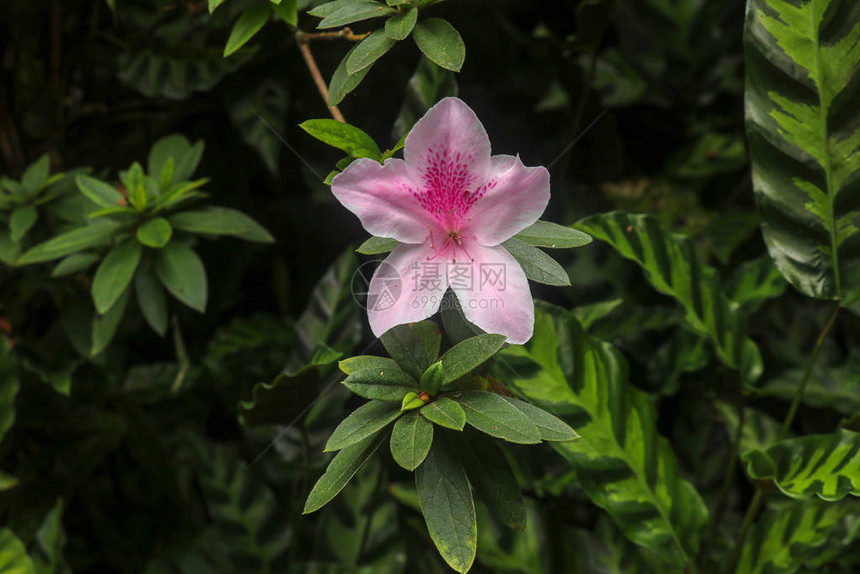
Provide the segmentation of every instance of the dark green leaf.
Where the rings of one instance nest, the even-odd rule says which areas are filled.
[[[432,362],[438,358],[441,344],[441,331],[437,323],[431,320],[424,320],[410,326],[413,331],[420,339],[426,350],[428,359]]]
[[[423,374],[430,363],[426,348],[421,339],[409,325],[399,325],[386,332],[380,339],[383,345],[391,356],[405,372],[409,373],[416,381],[420,381]]]
[[[605,317],[623,303],[623,299],[617,299],[598,303],[574,308],[570,311],[585,330],[589,330],[592,324]]]
[[[171,179],[168,184],[184,182],[191,178],[201,159],[205,146],[201,140],[192,146],[186,137],[178,134],[174,134],[159,139],[150,150],[147,166],[147,172],[150,177],[161,179],[168,161],[172,158],[174,163]]]
[[[325,119],[307,120],[299,126],[316,139],[337,148],[356,158],[369,158],[378,160],[382,157],[378,147],[371,137],[358,128],[335,120]]]
[[[99,255],[92,253],[78,253],[69,256],[60,261],[52,270],[51,277],[56,278],[67,276],[85,270],[101,259]]]
[[[527,416],[538,429],[540,433],[540,439],[548,441],[567,441],[579,438],[579,435],[569,426],[564,421],[540,408],[523,401],[509,397],[501,396],[504,400],[511,404]]]
[[[307,514],[315,511],[322,507],[335,497],[374,453],[386,437],[386,433],[379,431],[358,442],[341,450],[330,463],[325,473],[316,483],[310,493],[304,507],[303,514]]]
[[[67,540],[62,523],[62,515],[63,505],[59,500],[45,518],[37,532],[32,553],[36,574],[72,574],[63,557],[63,551]],[[0,568],[0,572],[6,572]]]
[[[258,84],[234,99],[230,100],[229,112],[231,120],[239,131],[244,142],[255,151],[272,174],[277,175],[279,171],[279,162],[283,147],[278,135],[285,132],[286,124],[286,115],[290,100],[290,94],[285,83],[279,79],[265,78]],[[294,0],[283,2],[274,11],[279,12],[282,7],[291,3],[295,6]]]
[[[591,236],[578,230],[553,223],[544,221],[538,221],[513,237],[530,245],[545,248],[572,248],[581,247],[589,244],[594,240]]]
[[[249,241],[268,243],[274,242],[274,238],[266,230],[250,217],[236,210],[219,207],[208,207],[203,209],[181,212],[169,217],[168,221],[175,229],[191,233],[218,235],[228,235]]]
[[[406,470],[413,471],[420,466],[427,456],[433,441],[433,424],[420,415],[420,411],[414,411],[403,415],[397,420],[393,428],[390,440],[390,450],[395,461]]]
[[[556,286],[570,286],[570,279],[565,269],[551,257],[539,249],[525,242],[515,238],[511,238],[501,244],[517,261],[522,267],[527,277],[532,280],[544,284]]]
[[[443,384],[447,384],[470,372],[485,362],[498,352],[504,345],[506,337],[502,335],[490,334],[485,334],[470,338],[454,346],[441,357],[445,375],[443,379]]]
[[[386,401],[371,401],[355,410],[336,427],[325,446],[326,452],[339,450],[358,442],[382,429],[401,415],[400,404]]]
[[[438,425],[455,430],[462,431],[466,423],[466,416],[464,410],[457,402],[446,397],[441,397],[422,407],[420,413],[429,420]]]
[[[351,92],[359,85],[371,68],[371,65],[352,75],[347,73],[347,63],[352,53],[356,50],[357,46],[353,46],[340,63],[333,74],[329,84],[329,105],[334,106],[339,104],[347,94]]]
[[[145,319],[155,332],[162,336],[166,333],[168,324],[168,310],[166,296],[164,289],[153,270],[148,260],[139,266],[135,275],[135,289],[137,296],[138,304]]]
[[[86,175],[80,174],[75,179],[78,189],[89,199],[97,205],[103,208],[113,208],[125,205],[125,198],[116,187]]]
[[[154,248],[162,248],[169,242],[172,236],[173,229],[169,222],[163,218],[159,217],[155,217],[145,222],[138,227],[136,235],[139,242],[146,246]]]
[[[728,297],[751,313],[768,300],[779,297],[785,292],[788,285],[770,258],[765,256],[743,264],[737,267],[727,282],[726,291]]]
[[[15,371],[8,357],[10,349],[8,340],[4,334],[0,333],[0,441],[12,426],[15,420],[16,413],[15,406],[15,399],[20,387],[20,384]]]
[[[345,374],[350,375],[359,371],[368,369],[373,370],[378,370],[382,372],[392,369],[400,370],[396,362],[389,358],[379,357],[367,355],[362,355],[343,360],[339,362],[339,367]],[[417,383],[413,379],[413,385]]]
[[[483,391],[464,391],[451,395],[465,411],[467,423],[486,434],[512,442],[522,444],[535,444],[541,442],[541,433],[535,424],[519,409],[497,394]]]
[[[377,30],[359,42],[355,49],[351,51],[347,61],[347,74],[354,74],[370,66],[377,60],[390,50],[395,45],[395,40],[389,38],[383,30]]]
[[[387,36],[393,40],[405,40],[413,30],[417,22],[418,14],[418,10],[412,7],[407,7],[404,11],[387,19],[385,24],[384,31]]]
[[[107,244],[119,233],[124,224],[113,221],[101,221],[66,232],[34,247],[22,255],[18,260],[18,264],[32,264],[56,259],[86,249]]]
[[[465,46],[459,33],[446,21],[440,18],[431,18],[418,23],[414,30],[413,37],[420,50],[432,61],[443,68],[456,72],[460,71],[465,60]]]
[[[361,254],[368,255],[375,255],[390,252],[400,243],[396,240],[387,238],[371,237],[360,245],[356,251]]]
[[[22,175],[21,182],[23,186],[32,192],[36,192],[42,189],[48,180],[50,172],[50,158],[48,154],[44,154],[35,162],[28,166]]]
[[[23,206],[14,210],[11,215],[9,221],[10,237],[13,242],[17,242],[21,240],[37,221],[38,217],[38,210],[32,206]]]
[[[395,401],[399,404],[407,393],[416,391],[418,387],[413,379],[407,374],[396,367],[382,369],[366,368],[351,373],[342,383],[348,389],[361,397],[386,401]]]
[[[154,269],[157,276],[166,289],[175,297],[183,303],[201,313],[205,312],[208,288],[206,272],[202,262],[194,251],[185,244],[173,242],[154,253]]]
[[[336,10],[324,17],[317,27],[319,29],[324,29],[338,27],[350,24],[367,19],[385,16],[395,13],[394,9],[373,0],[358,0],[352,2],[344,3],[339,5]]]
[[[831,408],[845,415],[851,415],[860,411],[860,352],[854,350],[845,363],[837,366],[829,366],[817,365],[813,367],[802,398],[803,403],[817,408]],[[778,397],[790,401],[795,395],[804,377],[804,368],[787,370],[768,380],[762,385],[756,388],[756,392],[768,396]]]
[[[223,54],[224,58],[228,57],[248,42],[267,22],[271,14],[271,9],[268,3],[256,5],[251,7],[244,12],[237,21],[232,30]]]
[[[104,315],[97,315],[93,322],[92,329],[92,347],[90,353],[93,357],[98,354],[107,347],[113,338],[126,309],[131,289],[127,288],[121,294],[118,299]]]
[[[126,290],[132,279],[141,257],[143,248],[136,240],[128,239],[111,250],[99,266],[94,277],[91,290],[96,309],[99,314],[104,314],[108,312]]]

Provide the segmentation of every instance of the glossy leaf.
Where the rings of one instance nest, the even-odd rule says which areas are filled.
[[[483,334],[465,340],[454,346],[440,358],[444,369],[443,385],[454,381],[483,364],[499,351],[505,345],[506,337],[502,335],[492,334]]]
[[[194,251],[185,244],[173,242],[154,254],[154,269],[157,276],[166,289],[175,297],[183,303],[201,313],[205,312],[208,288],[206,272],[202,262]]]
[[[382,401],[372,401],[360,407],[354,411],[336,427],[325,446],[325,452],[340,450],[358,442],[382,429],[401,415],[400,405],[394,402]]]
[[[679,475],[675,455],[667,440],[657,433],[655,408],[651,398],[629,384],[627,360],[613,346],[586,334],[572,316],[558,309],[538,307],[536,316],[535,335],[527,346],[511,346],[501,354],[512,366],[513,371],[498,369],[498,375],[511,388],[531,402],[564,418],[576,428],[582,438],[552,444],[575,469],[578,481],[590,499],[608,513],[629,539],[659,554],[676,567],[688,563],[697,555],[700,538],[708,522],[707,508],[694,487]]]
[[[433,440],[433,423],[421,416],[419,411],[412,411],[399,418],[395,423],[392,430],[390,441],[390,450],[395,461],[406,470],[413,471],[420,466],[429,453]]]
[[[395,40],[389,38],[383,30],[377,30],[359,42],[355,49],[351,51],[347,63],[347,74],[354,74],[368,67],[390,50],[395,45]]]
[[[136,233],[138,241],[145,246],[159,249],[165,246],[171,240],[173,229],[169,222],[163,218],[159,217],[155,217],[145,222],[139,226]]]
[[[228,235],[249,241],[265,243],[271,243],[275,240],[266,230],[250,217],[236,210],[219,207],[209,207],[196,210],[186,211],[170,216],[168,220],[172,227],[178,230],[197,234]]]
[[[415,475],[420,504],[431,538],[447,564],[456,571],[463,574],[470,569],[476,555],[477,531],[475,508],[468,479],[462,466],[448,446],[437,440],[423,464],[416,471]]]
[[[94,277],[92,285],[92,294],[97,312],[104,315],[116,302],[129,285],[139,264],[143,249],[141,245],[136,241],[129,239],[112,249],[99,266]]]
[[[817,496],[824,500],[833,501],[840,500],[848,494],[860,496],[860,433],[845,429],[841,429],[832,435],[810,435],[781,441],[764,451],[754,450],[743,455],[750,476],[757,479],[772,479],[784,494],[795,498],[806,498]]]
[[[859,97],[854,80],[860,61],[860,52],[856,48],[860,35],[860,28],[850,0],[824,0],[793,2],[782,0],[750,0],[745,31],[746,63],[746,108],[747,130],[753,164],[753,184],[768,250],[786,279],[805,296],[854,302],[860,295],[860,232],[855,221],[860,211],[855,192],[860,171],[860,131],[857,126]]]
[[[429,18],[418,23],[413,32],[413,37],[417,45],[426,57],[441,67],[459,73],[465,60],[465,45],[459,33],[446,21],[440,18]]]
[[[267,22],[271,14],[271,8],[265,3],[248,8],[240,17],[237,21],[232,30],[223,54],[225,58],[231,55],[247,43]]]
[[[362,158],[380,159],[381,153],[378,147],[372,138],[360,129],[345,123],[328,119],[316,119],[303,122],[300,127],[312,136],[325,143],[341,150],[353,157]]]
[[[576,229],[545,221],[538,221],[513,237],[532,246],[544,248],[572,248],[581,247],[589,244],[594,240],[591,236]]]
[[[532,280],[540,283],[555,286],[570,286],[570,279],[565,269],[551,257],[539,249],[525,242],[515,238],[511,238],[501,244],[517,261],[522,267],[527,277]]]
[[[418,390],[418,386],[412,377],[395,366],[390,368],[380,369],[365,368],[353,372],[341,383],[348,389],[359,396],[370,399],[401,402],[406,394]]]
[[[438,425],[458,431],[462,431],[466,423],[466,416],[462,407],[455,401],[446,397],[441,397],[422,407],[420,413],[429,420]]]
[[[685,237],[667,232],[654,217],[643,215],[631,215],[619,212],[594,216],[581,220],[577,225],[598,239],[608,242],[621,256],[639,263],[655,290],[673,297],[685,308],[687,323],[698,332],[708,336],[714,344],[720,360],[727,365],[738,369],[747,381],[752,382],[761,375],[762,361],[757,347],[745,333],[746,320],[738,305],[727,298],[721,288],[716,270],[700,262],[692,241]]]
[[[18,264],[30,264],[53,260],[87,249],[104,245],[110,242],[115,236],[119,234],[124,224],[113,221],[102,221],[90,224],[59,235],[34,247],[22,255],[18,260]]]
[[[522,444],[535,444],[541,442],[541,432],[537,427],[523,412],[499,395],[483,391],[464,391],[460,393],[456,393],[452,396],[464,410],[467,423],[486,434],[512,442]]]

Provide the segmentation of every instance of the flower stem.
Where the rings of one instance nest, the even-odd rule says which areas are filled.
[[[828,321],[818,337],[812,352],[807,361],[802,378],[776,441],[782,440],[790,429],[810,378],[812,370],[816,362],[823,343],[834,325],[840,310],[840,304],[838,301]],[[745,539],[762,504],[764,496],[762,491],[757,488],[756,493],[749,506],[729,560],[723,574],[730,574],[735,571]]]

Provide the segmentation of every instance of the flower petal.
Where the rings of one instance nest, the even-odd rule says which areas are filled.
[[[439,308],[448,284],[444,260],[433,259],[435,253],[428,244],[416,245],[400,244],[392,252],[378,267],[369,285],[367,306],[370,325],[375,336],[379,337],[394,326],[420,321],[433,315]]]
[[[489,173],[491,148],[489,139],[483,126],[472,109],[461,100],[453,96],[443,99],[431,108],[415,125],[405,140],[404,158],[410,169],[416,171],[419,177],[426,178],[458,172],[464,167],[469,181],[469,190],[473,192],[485,184]],[[447,164],[440,169],[440,157],[447,157]],[[439,170],[447,173],[438,175]]]
[[[498,245],[537,221],[546,208],[550,197],[550,175],[545,167],[526,167],[518,156],[497,155],[492,157],[489,180],[485,194],[475,204],[469,213],[471,220],[470,227],[480,244],[490,246]]]
[[[403,160],[391,158],[381,165],[373,159],[363,158],[355,161],[332,180],[331,190],[334,195],[345,207],[359,218],[364,228],[371,234],[375,236],[395,239],[401,242],[414,244],[423,243],[428,235],[426,225],[431,222],[427,213],[418,203],[410,190],[415,186],[409,179],[406,164]]]
[[[450,286],[456,295],[467,319],[488,333],[506,335],[511,344],[523,344],[532,337],[534,325],[534,304],[526,276],[518,262],[501,246],[487,247],[472,241],[464,245],[472,259],[473,273],[472,282],[464,281],[462,275],[455,275],[454,267],[449,267],[448,277]]]

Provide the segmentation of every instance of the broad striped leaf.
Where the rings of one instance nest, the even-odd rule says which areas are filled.
[[[711,339],[722,363],[738,369],[747,381],[755,381],[762,372],[762,360],[758,348],[745,333],[745,318],[738,305],[727,298],[721,288],[717,271],[699,261],[694,243],[686,237],[671,233],[664,229],[657,219],[647,215],[631,215],[619,211],[590,217],[578,222],[577,227],[610,244],[624,257],[638,263],[655,289],[662,293],[673,297],[685,308],[687,321],[692,328]]]
[[[572,316],[559,309],[540,306],[536,310],[535,334],[529,345],[509,347],[500,354],[512,368],[499,368],[495,374],[511,388],[540,407],[566,420],[582,436],[577,440],[552,444],[574,467],[581,486],[592,501],[606,510],[629,539],[659,554],[676,566],[689,564],[698,551],[700,535],[708,522],[708,511],[694,487],[679,475],[676,459],[669,442],[657,433],[654,404],[650,397],[629,385],[627,362],[616,348],[586,334]]]
[[[814,495],[829,501],[842,500],[848,493],[860,497],[860,433],[844,429],[830,435],[810,435],[782,441],[764,451],[756,450],[747,453],[742,457],[747,461],[749,474],[755,479],[772,479],[782,492],[794,498],[808,498]]]
[[[768,250],[786,279],[802,293],[810,297],[856,301],[860,295],[860,239],[856,219],[860,210],[860,103],[856,72],[860,62],[860,6],[853,0],[749,0],[745,35],[746,53],[746,107],[747,129],[753,165],[753,184]]]

